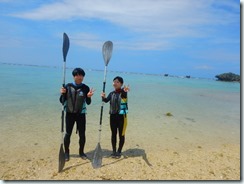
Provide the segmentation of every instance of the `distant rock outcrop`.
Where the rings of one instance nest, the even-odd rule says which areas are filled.
[[[224,81],[233,82],[235,81],[240,82],[240,75],[239,75],[229,72],[230,73],[225,73],[214,76],[220,81]]]

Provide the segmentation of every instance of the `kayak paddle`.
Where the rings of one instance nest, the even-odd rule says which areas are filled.
[[[97,168],[101,167],[102,163],[102,151],[100,143],[101,135],[102,122],[103,108],[104,102],[102,102],[100,116],[100,121],[99,136],[99,140],[94,152],[92,163],[93,168]],[[103,46],[102,49],[103,58],[105,63],[104,77],[103,86],[103,92],[105,92],[106,79],[107,71],[107,67],[111,57],[112,56],[113,44],[111,41],[106,41]]]
[[[64,124],[64,94],[62,97],[62,107],[61,124],[61,142],[59,154],[59,163],[58,172],[61,172],[64,167],[65,163],[65,155],[63,147],[64,138],[63,140]],[[63,66],[63,82],[62,86],[65,87],[65,79],[66,63],[66,58],[69,48],[69,39],[66,33],[63,33],[63,61],[64,59]]]

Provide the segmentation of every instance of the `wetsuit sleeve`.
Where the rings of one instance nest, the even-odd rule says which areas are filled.
[[[107,98],[102,98],[102,101],[106,103],[110,101],[111,99],[112,92],[108,94],[110,95],[107,96]]]
[[[61,104],[63,101],[63,95],[64,97],[64,102],[65,102],[67,98],[67,94],[66,96],[67,92],[66,91],[66,94],[62,95],[61,94],[59,100]],[[68,89],[67,85],[65,86],[66,90],[67,91]]]
[[[122,98],[127,98],[127,92],[125,92],[122,88],[121,97]]]
[[[62,102],[62,98],[63,94],[62,96],[61,94],[59,100],[61,104]]]
[[[91,103],[91,98],[87,97],[87,95],[90,90],[90,89],[87,85],[86,88],[86,101],[87,105],[90,105]]]

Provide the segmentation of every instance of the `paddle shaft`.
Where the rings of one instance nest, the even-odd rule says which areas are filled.
[[[62,139],[63,139],[64,125],[64,97],[65,99],[64,94],[62,94],[62,118],[61,125]],[[64,61],[63,64],[63,82],[62,86],[65,87],[65,82],[66,68],[66,61]]]
[[[100,121],[99,136],[99,141],[98,141],[100,144],[101,135],[102,121],[103,114],[103,110],[104,102],[102,101],[101,109],[100,116]],[[107,70],[107,65],[105,65],[104,75],[103,88],[103,93],[105,93],[106,82]]]

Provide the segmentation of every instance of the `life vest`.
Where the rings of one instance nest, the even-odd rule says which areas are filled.
[[[85,95],[81,89],[82,85],[78,86],[73,85],[75,84],[70,83],[68,84],[67,85],[67,93],[66,108],[66,112],[72,113],[76,113],[80,112],[81,113],[85,113],[86,111],[86,107],[84,101],[85,103]]]
[[[128,112],[128,105],[127,100],[129,99],[125,98],[121,98],[120,109],[119,114],[127,114]]]
[[[127,114],[128,112],[127,98],[123,98],[121,97],[121,93],[118,93],[114,92],[111,94],[110,107],[110,114]]]

